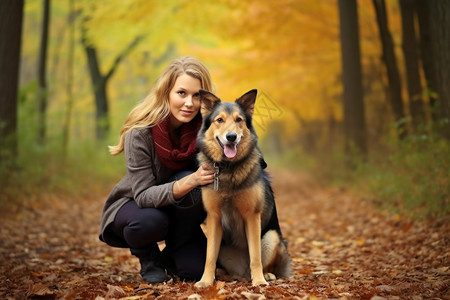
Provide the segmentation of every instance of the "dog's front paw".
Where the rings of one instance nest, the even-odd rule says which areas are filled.
[[[213,281],[210,281],[202,280],[198,282],[196,282],[194,286],[197,288],[203,288],[208,287],[213,285]]]
[[[262,280],[253,280],[252,283],[253,286],[268,285],[267,281],[264,279],[260,279]]]

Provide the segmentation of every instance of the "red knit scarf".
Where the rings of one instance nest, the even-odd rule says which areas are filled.
[[[151,128],[152,132],[154,144],[160,161],[167,167],[172,170],[182,170],[190,166],[192,166],[195,159],[195,155],[198,151],[196,144],[196,137],[201,125],[202,119],[199,113],[191,122],[183,124],[180,129],[180,136],[175,138],[170,127],[169,117]]]

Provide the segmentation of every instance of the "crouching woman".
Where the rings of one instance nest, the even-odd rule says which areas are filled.
[[[214,169],[207,166],[196,166],[196,137],[201,124],[199,89],[212,90],[212,84],[209,72],[202,63],[191,57],[182,57],[172,61],[159,78],[148,96],[130,112],[121,130],[119,144],[110,148],[111,155],[115,155],[124,152],[127,173],[108,196],[103,210],[99,235],[100,240],[111,246],[130,248],[131,253],[139,258],[142,278],[149,283],[165,282],[168,278],[167,274],[177,275],[183,280],[198,280],[202,276],[206,253],[206,239],[200,227],[206,215],[201,200],[200,186],[214,182]],[[165,240],[165,250],[160,251],[157,242]]]

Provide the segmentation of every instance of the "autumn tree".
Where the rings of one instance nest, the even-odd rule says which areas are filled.
[[[367,154],[364,109],[361,72],[361,65],[359,39],[359,29],[357,11],[357,4],[355,0],[338,0],[339,10],[342,65],[343,89],[344,123],[346,138],[346,147],[348,152],[354,147],[363,155]]]
[[[74,0],[69,0],[68,24],[69,28],[69,42],[67,62],[67,82],[66,86],[67,102],[67,106],[65,112],[65,118],[63,122],[63,127],[62,136],[63,140],[62,143],[63,151],[64,155],[67,155],[68,149],[69,139],[70,135],[69,135],[72,117],[73,104],[74,100],[73,94],[74,72],[74,63],[75,29],[74,22],[78,13],[74,9]]]
[[[19,76],[19,66],[21,47],[22,24],[24,0],[2,0],[0,3],[0,138],[0,160],[13,158],[17,152],[17,100]]]
[[[420,76],[418,45],[415,30],[415,0],[399,0],[401,12],[402,28],[402,48],[404,56],[406,70],[407,88],[409,99],[410,112],[414,129],[417,130],[419,125],[425,120],[424,107],[422,99],[422,92]]]
[[[38,121],[37,142],[44,145],[46,137],[46,115],[48,103],[48,93],[46,76],[47,74],[46,70],[47,64],[47,51],[49,35],[50,9],[50,0],[43,0],[43,14],[41,30],[41,37],[38,61],[38,67],[37,80],[38,84],[37,99],[37,109]]]
[[[107,85],[110,79],[116,70],[121,61],[129,54],[142,38],[143,37],[137,37],[124,49],[116,57],[113,63],[105,73],[102,73],[100,66],[100,62],[96,48],[92,43],[87,40],[85,35],[83,33],[82,42],[87,58],[92,87],[94,91],[96,111],[96,137],[100,140],[105,138],[109,131],[110,126],[107,91]]]
[[[436,93],[435,64],[433,60],[431,36],[430,21],[430,15],[429,0],[415,0],[415,5],[419,27],[419,33],[420,55],[422,63],[424,73],[425,77],[425,87],[426,95],[429,100],[429,105],[431,109],[431,115],[433,120],[435,121],[438,119],[437,112],[435,108],[437,102]]]
[[[373,4],[375,8],[377,21],[382,48],[382,57],[386,67],[388,79],[389,95],[389,99],[391,106],[397,125],[399,138],[404,138],[406,135],[406,127],[404,121],[404,117],[401,82],[400,75],[394,50],[394,44],[388,25],[388,20],[386,8],[384,0],[373,0]]]
[[[191,14],[182,14],[183,1],[156,2],[149,2],[145,0],[132,0],[125,3],[119,0],[110,1],[109,6],[103,6],[91,1],[83,1],[77,5],[82,12],[81,19],[81,41],[87,60],[90,80],[95,100],[95,107],[96,137],[100,140],[107,136],[110,126],[110,104],[108,98],[108,85],[122,62],[141,44],[145,36],[146,48],[141,52],[151,53],[154,62],[162,58],[166,59],[167,54],[173,54],[174,41],[189,40],[189,34],[184,26],[183,19],[192,19]],[[174,22],[167,22],[169,18],[178,19]],[[115,44],[111,43],[111,39],[121,41]],[[126,14],[122,13],[126,9]],[[152,21],[153,25],[149,26]]]
[[[428,1],[430,17],[430,36],[432,43],[432,52],[434,60],[434,77],[436,81],[436,88],[438,103],[437,107],[439,116],[442,123],[442,134],[448,139],[450,139],[450,57],[450,1]]]

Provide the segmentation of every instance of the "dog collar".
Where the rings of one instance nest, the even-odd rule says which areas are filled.
[[[237,162],[214,162],[213,160],[213,164],[214,168],[221,170],[225,170],[230,168],[230,167],[236,163]]]
[[[214,190],[217,191],[218,191],[219,187],[219,177],[221,170],[225,170],[229,168],[232,163],[230,162],[221,163],[219,162],[214,162],[213,165],[215,169],[214,178]]]

